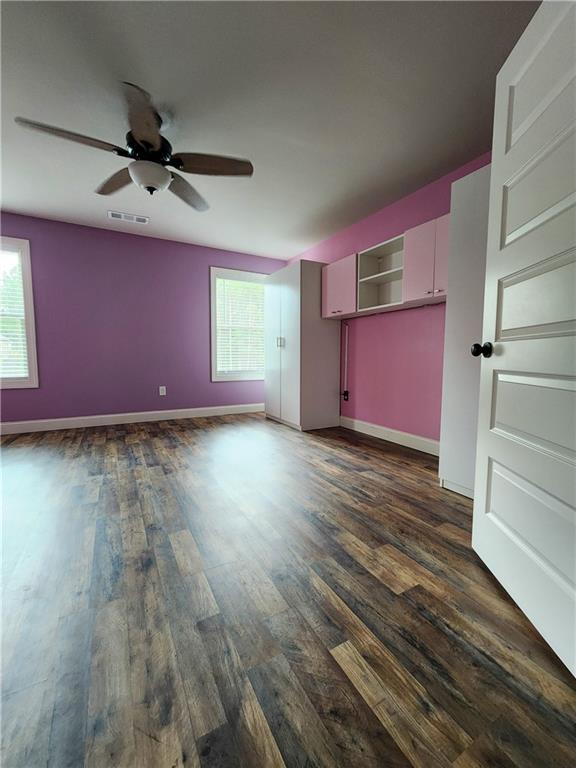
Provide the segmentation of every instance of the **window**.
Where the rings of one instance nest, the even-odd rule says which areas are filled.
[[[212,381],[256,380],[264,378],[264,280],[266,275],[255,273],[211,267],[211,325]]]
[[[28,240],[2,237],[0,243],[0,376],[2,388],[32,388],[38,386],[34,315],[29,248]]]

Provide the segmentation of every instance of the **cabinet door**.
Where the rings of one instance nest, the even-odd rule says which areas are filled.
[[[265,411],[267,415],[277,418],[281,418],[281,284],[281,276],[278,272],[266,278],[265,285],[264,315],[265,319]]]
[[[300,402],[301,382],[301,275],[301,262],[296,262],[282,270],[281,315],[281,416],[282,420],[299,427],[301,420]]]
[[[436,240],[434,270],[434,296],[442,296],[447,294],[448,263],[449,245],[449,236],[450,214],[446,214],[436,220]]]
[[[407,231],[404,236],[404,269],[403,273],[404,293],[404,301],[409,301],[433,297],[434,283],[434,269],[436,230],[436,220],[432,220]]]
[[[342,314],[348,314],[356,311],[356,254],[351,255],[326,266],[322,270],[322,316],[326,318],[332,318]]]

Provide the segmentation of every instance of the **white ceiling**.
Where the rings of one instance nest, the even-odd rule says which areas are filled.
[[[288,259],[340,229],[489,149],[495,75],[539,4],[518,2],[269,2],[100,2],[2,2],[2,205],[5,210]],[[96,185],[127,162],[113,155],[24,130],[13,123],[16,114],[122,144],[126,126],[119,83],[122,79],[135,82],[149,91],[158,105],[172,111],[174,119],[166,134],[176,150],[227,154],[250,158],[256,168],[253,179],[188,177],[211,204],[209,213],[196,213],[167,191],[151,198],[134,185],[106,199],[93,193]],[[146,227],[109,221],[106,216],[109,209],[148,215],[152,221]]]

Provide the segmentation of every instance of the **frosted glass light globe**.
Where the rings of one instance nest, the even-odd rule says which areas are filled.
[[[134,183],[152,194],[157,191],[162,191],[166,189],[172,181],[172,177],[169,171],[163,166],[155,162],[143,160],[138,160],[131,163],[128,167],[129,173],[131,178]]]

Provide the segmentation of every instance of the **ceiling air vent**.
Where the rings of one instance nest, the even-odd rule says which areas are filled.
[[[108,216],[110,219],[127,222],[141,224],[149,224],[149,217],[115,211],[108,211]]]

